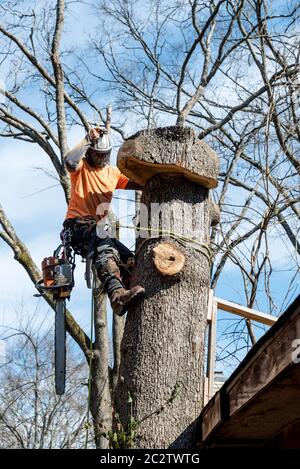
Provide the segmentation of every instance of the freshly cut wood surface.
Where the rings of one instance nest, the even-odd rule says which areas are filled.
[[[185,263],[185,257],[183,253],[173,244],[167,242],[163,242],[153,248],[153,257],[154,263],[157,269],[162,275],[166,275],[171,276],[179,273],[182,269]]]

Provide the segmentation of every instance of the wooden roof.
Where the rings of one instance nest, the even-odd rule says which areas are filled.
[[[208,403],[200,415],[201,434],[199,444],[203,447],[291,447],[300,447],[300,294],[280,318],[252,348],[238,367],[222,387]],[[299,363],[295,362],[297,355],[295,346],[297,338],[299,342]]]

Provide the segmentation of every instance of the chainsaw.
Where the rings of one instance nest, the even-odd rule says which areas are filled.
[[[53,256],[44,258],[42,262],[42,272],[43,278],[36,284],[36,288],[39,290],[41,295],[34,295],[39,296],[49,293],[51,294],[56,303],[55,326],[55,384],[56,394],[61,395],[65,393],[66,362],[66,299],[70,299],[70,295],[74,284],[74,273],[75,263],[70,250],[62,244],[54,251]]]

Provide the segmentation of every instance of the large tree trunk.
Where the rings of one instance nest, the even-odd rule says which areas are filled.
[[[128,392],[132,398],[132,412],[137,425],[136,446],[142,448],[194,448],[198,432],[196,420],[200,413],[203,405],[204,344],[207,319],[207,307],[210,282],[210,264],[207,246],[209,242],[210,208],[208,189],[179,175],[175,175],[171,168],[171,174],[156,174],[146,183],[141,202],[141,227],[146,226],[145,215],[145,206],[149,211],[152,229],[151,238],[147,240],[140,239],[137,244],[137,264],[134,274],[135,282],[144,285],[146,289],[146,298],[128,312],[122,346],[122,357],[117,397],[122,424],[126,427],[131,416],[127,406]],[[174,246],[174,258],[170,256],[171,262],[176,258],[177,248],[185,257],[185,263],[179,272],[173,275],[157,268],[153,261],[154,247],[163,246],[162,241],[166,241]],[[189,158],[187,139],[191,139],[191,135],[184,134],[181,143],[181,135],[177,140],[172,152],[164,152],[164,163],[168,164],[168,154],[171,161]],[[154,134],[153,138],[164,140],[164,136]],[[163,240],[159,236],[157,229],[163,230]],[[167,235],[166,231],[173,232],[171,236]],[[163,204],[160,209],[155,204]]]

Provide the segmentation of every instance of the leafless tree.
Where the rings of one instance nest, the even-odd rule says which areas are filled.
[[[274,7],[270,1],[222,1],[151,2],[151,8],[141,12],[136,3],[117,0],[103,4],[105,37],[94,39],[94,49],[104,61],[106,82],[119,91],[113,104],[127,116],[134,114],[149,126],[156,126],[167,123],[188,124],[198,129],[200,138],[205,138],[222,157],[219,190],[214,194],[222,214],[220,227],[213,230],[214,256],[212,287],[215,288],[226,263],[233,262],[240,271],[244,284],[245,303],[251,308],[257,300],[257,289],[263,289],[267,295],[269,311],[279,313],[295,291],[294,277],[299,271],[298,257],[300,250],[298,239],[299,225],[299,69],[298,2],[283,3]],[[291,285],[287,287],[287,295],[279,306],[275,303],[271,285],[271,272],[275,272],[274,249],[270,249],[273,239],[281,240],[282,248],[291,259]],[[253,344],[255,338],[248,321],[247,326]],[[105,80],[104,75],[97,75],[99,79]],[[107,68],[111,74],[107,79]]]
[[[121,142],[129,131],[171,124],[192,126],[221,156],[220,185],[214,196],[221,210],[221,225],[212,230],[211,241],[213,245],[212,288],[226,276],[226,265],[233,264],[240,273],[244,286],[240,301],[259,309],[259,292],[263,291],[267,300],[264,309],[278,315],[294,294],[299,267],[299,119],[299,3],[295,0],[273,3],[269,0],[149,1],[146,9],[142,1],[121,0],[82,2],[91,14],[99,16],[96,31],[90,31],[79,47],[65,46],[63,33],[74,20],[75,3],[71,1],[55,0],[37,3],[34,9],[24,1],[2,1],[0,32],[0,65],[6,72],[6,87],[0,107],[1,137],[20,140],[37,145],[51,160],[54,175],[58,180],[68,201],[70,190],[69,179],[62,159],[68,148],[68,131],[77,124],[87,131],[93,114],[95,120],[104,122],[103,110],[108,102],[112,102],[114,111],[113,130],[116,144]],[[115,386],[118,369],[123,322],[115,319],[114,336],[114,369],[110,370],[102,359],[108,356],[106,318],[103,310],[96,332],[94,359],[96,376],[94,396],[102,395],[104,382],[107,391]],[[40,273],[28,250],[1,208],[0,217],[1,237],[13,250],[15,258],[25,269],[33,282],[40,278]],[[283,298],[277,302],[272,281],[277,269],[274,240],[289,260],[290,275]],[[107,447],[107,440],[99,436],[109,423],[108,414],[111,403],[107,400],[92,405],[97,446]],[[229,341],[233,336],[238,349],[256,341],[253,325],[241,323],[229,333]],[[68,311],[67,318],[68,330],[89,361],[89,339]]]
[[[5,347],[5,353],[2,357],[0,369],[0,421],[1,449],[25,449],[84,448],[86,439],[85,421],[87,408],[85,386],[87,365],[74,346],[74,342],[68,341],[67,386],[67,392],[62,396],[56,396],[53,381],[53,359],[49,359],[53,354],[53,327],[49,328],[49,321],[38,322],[39,310],[35,311],[24,318],[24,310],[18,310],[18,319],[14,327],[1,327],[1,340]],[[87,447],[93,447],[93,441],[90,436]]]

